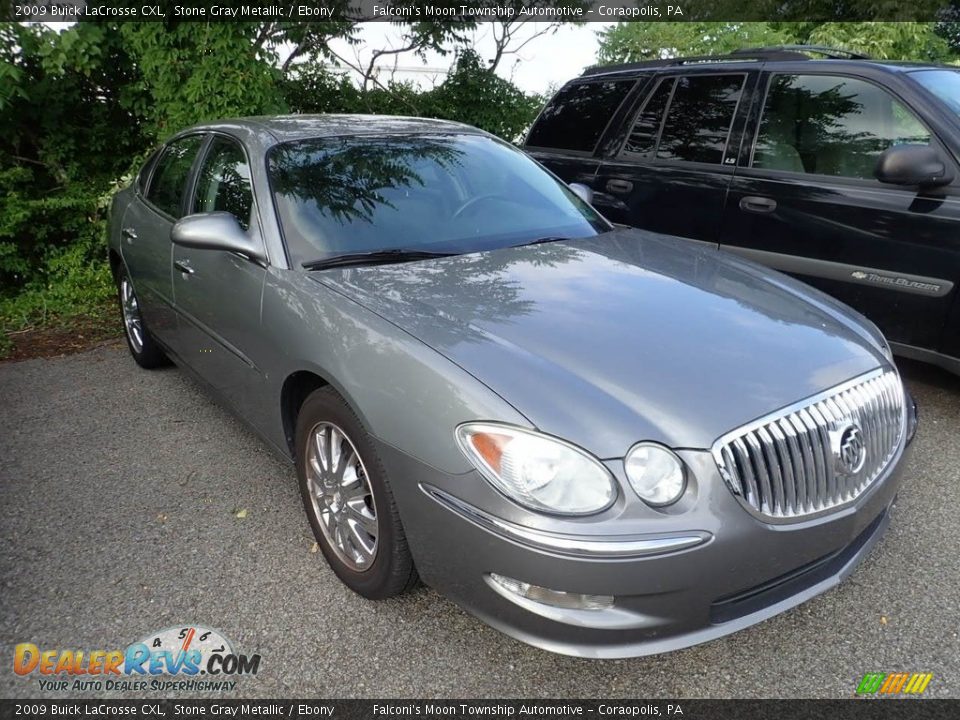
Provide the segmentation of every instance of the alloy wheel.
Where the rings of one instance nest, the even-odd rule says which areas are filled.
[[[307,448],[306,477],[312,509],[325,538],[337,557],[351,569],[358,572],[366,571],[373,564],[378,548],[378,526],[376,506],[366,469],[355,446],[343,430],[330,422],[320,422],[309,433]]]
[[[134,351],[139,354],[143,349],[143,325],[137,299],[132,286],[127,277],[121,279],[120,291],[122,312],[126,334]]]

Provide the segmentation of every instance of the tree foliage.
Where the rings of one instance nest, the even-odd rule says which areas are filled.
[[[598,59],[603,64],[696,55],[726,54],[736,49],[791,44],[816,45],[844,49],[862,53],[878,59],[940,61],[950,61],[960,56],[957,47],[960,36],[953,23],[875,22],[671,22],[640,23],[629,22],[616,25],[601,31]]]
[[[625,22],[601,31],[598,53],[598,63],[618,63],[686,56],[725,54],[741,48],[776,45],[786,43],[788,35],[766,23],[732,22]]]
[[[346,77],[315,66],[308,66],[284,83],[287,103],[301,112],[322,113],[373,113],[423,116],[452,120],[476,126],[510,140],[518,140],[544,102],[543,96],[525,94],[511,83],[492,72],[475,52],[469,49],[462,49],[449,76],[435,88],[421,92],[408,83],[391,81],[365,90],[356,86]]]
[[[435,116],[474,124],[511,140],[518,138],[543,102],[541,97],[527,95],[499,76],[464,44],[471,24],[401,22],[399,46],[371,52],[369,61],[357,69],[358,83],[335,69],[336,65],[349,69],[330,48],[334,38],[356,44],[359,25],[355,20],[317,23],[269,22],[253,23],[133,23],[83,22],[59,30],[40,24],[0,23],[0,156],[0,331],[52,316],[69,316],[106,300],[112,291],[105,263],[104,226],[111,190],[128,180],[153,146],[185,126],[214,118],[288,112],[349,112]],[[455,68],[444,82],[425,92],[405,83],[378,80],[375,65],[403,52],[422,55],[429,50],[459,53]]]

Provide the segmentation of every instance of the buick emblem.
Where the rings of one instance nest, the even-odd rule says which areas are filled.
[[[855,475],[863,468],[866,458],[866,448],[861,427],[855,421],[849,421],[838,428],[834,434],[834,452],[836,463],[836,470],[840,475],[849,476]]]

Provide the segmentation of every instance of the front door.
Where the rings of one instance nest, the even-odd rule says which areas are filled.
[[[721,238],[722,247],[796,276],[859,310],[877,324],[891,342],[935,350],[939,345],[947,315],[957,293],[955,285],[960,269],[960,186],[926,190],[882,184],[872,175],[880,153],[894,144],[939,144],[935,137],[910,109],[886,89],[866,79],[832,74],[779,73],[768,76],[766,98],[751,121],[753,148],[746,142],[726,205]]]
[[[256,418],[257,399],[262,389],[263,377],[258,360],[264,349],[259,338],[260,304],[265,271],[261,264],[236,253],[218,250],[186,248],[175,244],[172,257],[174,297],[179,318],[177,353],[245,417]],[[198,172],[190,210],[195,213],[222,211],[231,212],[246,231],[259,237],[248,162],[243,148],[234,138],[214,134],[206,150]]]
[[[756,72],[700,73],[684,75],[665,75],[658,79],[632,119],[629,132],[617,156],[603,163],[593,184],[595,206],[611,221],[712,244],[717,243],[726,192],[734,170],[740,134],[736,129],[742,122],[741,98],[748,97]]]
[[[156,337],[166,344],[170,343],[176,327],[170,269],[172,245],[170,239],[170,232],[174,222],[181,216],[183,198],[191,169],[203,140],[203,135],[192,135],[172,141],[161,153],[144,194],[138,192],[124,214],[122,225],[121,253],[136,292],[140,311],[145,323]]]

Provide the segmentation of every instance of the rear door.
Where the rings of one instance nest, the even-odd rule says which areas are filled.
[[[926,191],[880,183],[872,174],[881,151],[895,144],[934,144],[943,149],[929,128],[906,102],[874,78],[838,72],[811,72],[799,67],[796,71],[768,73],[762,80],[767,91],[750,119],[752,143],[745,143],[725,212],[721,240],[724,248],[794,275],[849,304],[872,319],[892,342],[932,349],[938,347],[948,311],[954,299],[957,259],[955,238],[960,230],[960,199],[957,186]]]
[[[203,135],[195,134],[173,140],[162,150],[147,179],[145,188],[138,186],[135,197],[125,212],[121,228],[121,254],[134,286],[142,315],[151,332],[163,342],[170,345],[176,326],[171,279],[171,250],[170,232],[174,222],[182,216],[182,206],[190,173],[203,140]]]
[[[572,82],[559,91],[541,113],[528,134],[524,149],[567,183],[581,183],[591,186],[600,162],[595,154],[598,144],[609,126],[615,126],[619,121],[621,107],[629,104],[627,100],[639,82],[636,77],[625,78],[621,77]]]
[[[756,82],[758,71],[689,71],[661,74],[629,120],[621,141],[610,159],[603,162],[594,182],[595,206],[612,221],[711,244],[717,244],[726,192],[734,171],[745,111],[741,106]]]
[[[236,253],[209,249],[191,249],[174,244],[172,261],[174,297],[179,318],[177,349],[179,355],[245,417],[253,419],[262,416],[257,408],[263,381],[260,359],[264,353],[277,351],[265,346],[260,335],[260,304],[265,273],[264,265]],[[190,213],[229,211],[250,235],[259,240],[260,229],[252,187],[249,161],[241,143],[230,135],[213,134],[203,154],[187,207]]]

